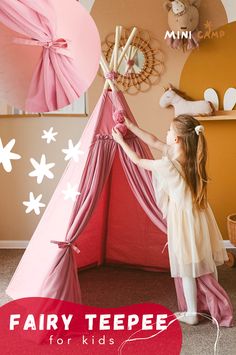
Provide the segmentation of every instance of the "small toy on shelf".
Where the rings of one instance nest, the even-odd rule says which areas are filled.
[[[165,93],[161,96],[159,103],[162,108],[165,108],[169,106],[173,106],[175,111],[175,117],[176,117],[181,114],[186,114],[194,116],[210,116],[214,114],[215,110],[214,106],[211,102],[203,100],[193,101],[190,100],[183,97],[181,97],[185,94],[175,88],[170,84],[169,83],[169,88],[165,89]]]
[[[229,111],[234,109],[236,102],[236,89],[234,88],[228,88],[225,93],[224,98],[223,107],[224,105],[224,110]]]
[[[220,110],[219,109],[219,98],[217,93],[214,88],[209,88],[204,91],[204,98],[206,101],[210,101],[214,106],[216,111]]]
[[[224,111],[232,111],[234,108],[236,104],[236,88],[229,87],[226,91],[225,90],[223,101],[223,107]],[[216,110],[219,110],[219,102],[220,100],[218,95],[214,88],[209,88],[205,90],[204,95],[205,100],[207,100],[213,103],[215,107]]]

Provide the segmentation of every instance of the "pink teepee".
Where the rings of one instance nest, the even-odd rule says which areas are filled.
[[[151,172],[138,167],[132,163],[117,143],[112,139],[111,130],[115,124],[113,120],[114,100],[115,95],[116,108],[124,110],[131,121],[135,120],[121,92],[114,93],[106,89],[102,94],[90,118],[80,141],[80,148],[84,153],[80,158],[79,162],[70,161],[39,224],[20,262],[6,291],[9,296],[15,298],[39,296],[56,298],[76,302],[81,302],[81,298],[77,272],[77,268],[85,267],[105,263],[120,263],[155,270],[169,270],[168,252],[161,253],[166,242],[166,224],[154,200]],[[145,158],[153,158],[147,146],[129,131],[125,138],[139,155]],[[70,200],[65,201],[62,190],[66,190],[68,183],[78,186],[79,195],[74,203]],[[52,240],[59,244],[51,243]]]
[[[121,29],[119,25],[116,29],[116,39],[113,56],[109,66],[103,56],[101,60],[101,64],[107,79],[104,90],[90,118],[80,141],[83,154],[78,162],[71,160],[66,169],[40,222],[19,264],[6,291],[12,298],[32,297],[37,296],[55,298],[75,302],[81,302],[81,297],[77,269],[104,263],[125,264],[152,270],[169,271],[168,250],[163,251],[167,239],[166,232],[166,224],[154,198],[151,172],[143,169],[132,163],[122,149],[113,139],[111,132],[117,118],[114,114],[114,110],[124,112],[131,121],[135,121],[122,93],[116,90],[114,82],[116,72],[122,59],[136,32],[134,28],[118,59],[118,45]],[[203,311],[209,313],[223,326],[232,326],[232,305],[225,291],[211,273],[197,278],[198,311]],[[124,138],[141,158],[153,159],[149,148],[129,131]],[[75,202],[65,201],[62,191],[66,190],[68,182],[73,186],[77,185],[80,193]],[[181,279],[175,277],[175,284],[180,311],[186,310],[186,306]],[[109,84],[112,90],[107,89]]]

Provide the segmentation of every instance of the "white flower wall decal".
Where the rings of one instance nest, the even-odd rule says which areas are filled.
[[[55,128],[51,127],[48,131],[44,130],[43,131],[44,135],[41,136],[41,138],[46,140],[47,144],[50,144],[53,140],[54,142],[56,141],[55,136],[58,135],[58,132],[53,132],[53,129]]]
[[[72,159],[72,157],[75,162],[78,162],[79,158],[79,156],[84,154],[84,152],[79,149],[81,145],[81,143],[79,142],[75,145],[73,145],[71,138],[68,142],[68,148],[66,149],[62,149],[62,151],[65,155],[66,154],[65,158],[64,158],[66,161]]]
[[[31,191],[29,194],[29,201],[23,201],[23,205],[27,206],[26,213],[27,214],[33,211],[34,211],[36,215],[39,215],[40,213],[40,208],[45,207],[45,204],[41,202],[40,202],[42,198],[42,194],[39,195],[35,198],[33,193]]]
[[[41,184],[45,176],[49,178],[49,179],[53,179],[54,178],[54,174],[49,170],[56,165],[54,164],[56,163],[50,163],[46,164],[46,157],[44,153],[41,157],[39,164],[35,159],[31,158],[30,161],[33,166],[36,169],[29,173],[29,176],[33,177],[37,177],[37,183],[40,184]]]
[[[0,139],[0,162],[3,166],[3,167],[6,172],[10,172],[12,171],[12,167],[11,160],[16,160],[21,159],[21,156],[18,154],[11,152],[12,149],[15,144],[15,139],[11,139],[4,148],[1,138]]]

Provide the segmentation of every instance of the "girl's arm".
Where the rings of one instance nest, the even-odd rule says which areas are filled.
[[[115,128],[113,128],[112,131],[112,135],[115,141],[121,145],[121,146],[132,162],[141,167],[147,170],[153,170],[153,162],[154,160],[147,159],[143,159],[138,156],[135,151],[132,150],[128,144],[124,141],[123,137],[119,131],[115,130]]]
[[[128,119],[125,116],[125,122],[124,122],[128,129],[132,132],[139,138],[151,147],[159,150],[162,152],[163,152],[166,145],[165,143],[161,141],[156,137],[152,134],[140,128]]]

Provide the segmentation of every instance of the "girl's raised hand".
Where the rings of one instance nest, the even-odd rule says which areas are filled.
[[[129,130],[133,124],[128,118],[124,116],[124,123]]]
[[[112,130],[112,134],[113,138],[117,143],[121,144],[123,141],[123,137],[121,133],[113,127]]]

